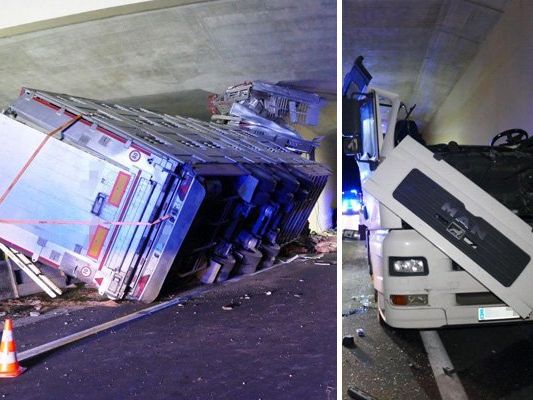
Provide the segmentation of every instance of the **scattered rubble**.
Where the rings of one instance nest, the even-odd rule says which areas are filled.
[[[350,335],[347,335],[343,337],[342,341],[342,345],[347,348],[355,348],[357,347],[354,337]]]
[[[319,259],[321,254],[335,252],[337,248],[337,236],[335,230],[329,230],[319,234],[313,231],[307,235],[302,235],[294,241],[288,244],[281,249],[280,256],[287,257],[297,254],[314,254],[311,256],[307,255],[301,257],[307,259]]]
[[[347,390],[347,393],[351,399],[360,400],[377,400],[376,398],[358,388],[354,387],[352,387]]]
[[[351,315],[355,315],[363,313],[367,311],[368,310],[364,307],[359,307],[357,308],[351,309],[342,313],[342,317],[347,317]]]
[[[314,243],[314,251],[318,253],[328,253],[336,251],[337,247],[337,241],[336,232],[330,232],[328,231],[320,235],[318,234],[309,236]]]
[[[37,317],[61,309],[73,310],[97,306],[104,307],[117,307],[118,303],[99,295],[93,288],[89,288],[82,284],[77,286],[73,285],[66,289],[63,295],[55,299],[51,299],[44,293],[13,299],[3,300],[0,304],[0,317],[20,318],[25,317]]]

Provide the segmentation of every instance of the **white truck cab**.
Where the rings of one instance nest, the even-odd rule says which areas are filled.
[[[356,157],[363,189],[362,223],[365,227],[370,271],[375,289],[379,317],[394,328],[436,328],[445,326],[530,320],[533,307],[533,292],[529,289],[533,278],[533,238],[528,201],[517,201],[493,182],[506,182],[505,178],[512,177],[509,183],[522,188],[514,194],[529,197],[529,188],[520,187],[533,171],[527,164],[530,142],[518,129],[502,134],[509,138],[505,146],[460,146],[455,144],[424,147],[413,121],[397,121],[403,107],[397,94],[378,89],[365,87],[369,80],[354,79],[354,70],[345,79],[343,110],[343,149]],[[363,70],[358,76],[369,76],[358,58],[353,68]],[[487,173],[493,177],[492,186],[487,181]]]

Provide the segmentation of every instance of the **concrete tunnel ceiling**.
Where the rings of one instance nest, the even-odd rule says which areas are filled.
[[[413,116],[419,122],[422,129],[444,101],[477,52],[480,46],[508,6],[509,0],[407,0],[403,1],[387,0],[343,0],[343,74],[347,73],[357,55],[364,55],[365,65],[373,77],[372,85],[398,93],[403,101],[409,105],[418,104]]]
[[[181,92],[220,92],[228,86],[247,80],[296,81],[314,82],[317,87],[334,92],[336,69],[336,4],[335,0],[297,1],[220,0],[203,2],[104,18],[0,38],[0,103],[3,107],[14,99],[22,85],[101,99],[136,98]]]

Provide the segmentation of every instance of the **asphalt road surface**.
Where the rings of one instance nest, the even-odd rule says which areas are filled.
[[[360,303],[366,300],[356,297],[370,295],[372,290],[367,271],[366,251],[363,243],[358,241],[343,241],[343,313],[357,312],[343,318],[343,333],[355,335],[358,346],[355,350],[343,349],[343,394],[350,385],[358,387],[382,400],[391,399],[441,399],[433,380],[432,375],[418,331],[394,329],[380,326],[375,317],[375,304],[371,301],[366,308]],[[439,335],[470,400],[533,400],[533,323],[512,324],[438,329]],[[366,338],[359,338],[354,330],[358,327],[365,327]]]
[[[470,400],[495,400],[499,399],[514,400],[529,400],[533,398],[533,326],[530,322],[526,324],[493,326],[446,329],[439,332],[442,341],[468,395]]]
[[[373,297],[373,290],[369,274],[365,247],[363,242],[354,240],[343,240],[343,262],[342,269],[343,275],[342,306],[343,312],[342,325],[343,335],[354,336],[357,347],[353,349],[342,347],[342,385],[343,399],[348,400],[347,390],[351,387],[355,387],[380,400],[424,400],[440,398],[418,331],[394,330],[383,326],[378,322],[376,306]],[[365,336],[359,337],[356,329],[363,329]]]
[[[24,363],[28,370],[16,379],[0,381],[0,397],[8,399],[198,399],[336,399],[336,254],[328,254],[321,261],[332,265],[316,265],[314,260],[298,261],[229,284],[218,286],[181,306],[175,306],[148,317],[102,333]],[[144,306],[131,303],[115,308],[93,308],[42,319],[35,323],[14,328],[19,352],[32,347],[131,312]],[[223,306],[230,306],[231,310],[223,310]]]

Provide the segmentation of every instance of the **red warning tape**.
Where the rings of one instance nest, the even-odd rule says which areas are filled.
[[[53,225],[84,225],[95,226],[99,225],[108,226],[152,226],[160,223],[170,218],[172,215],[165,215],[152,222],[143,222],[121,221],[101,221],[95,222],[91,221],[69,220],[43,220],[9,219],[0,219],[0,224],[25,225],[40,225],[44,224]]]

